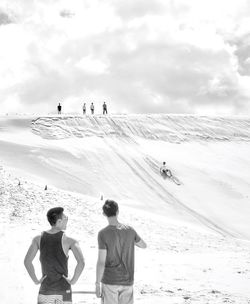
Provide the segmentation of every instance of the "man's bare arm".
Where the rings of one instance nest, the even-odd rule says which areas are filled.
[[[70,248],[72,251],[77,262],[73,276],[71,280],[69,280],[67,279],[70,284],[72,285],[76,283],[80,276],[84,268],[85,264],[83,255],[80,247],[78,242],[74,241],[74,242]]]
[[[32,263],[39,249],[39,244],[40,236],[38,236],[33,239],[31,244],[27,252],[24,260],[24,264],[27,271],[31,278],[35,284],[40,284],[42,280],[43,279],[39,280],[37,277],[35,273],[35,269],[34,268],[33,263]]]
[[[140,241],[135,243],[136,246],[144,249],[145,247],[146,249],[147,245],[142,238],[141,240],[140,238]]]
[[[107,250],[105,249],[99,249],[98,254],[98,258],[96,268],[96,295],[97,297],[101,297],[101,289],[100,285],[103,275],[105,267],[106,258],[107,254]]]

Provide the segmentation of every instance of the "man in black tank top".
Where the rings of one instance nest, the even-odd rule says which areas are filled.
[[[31,278],[36,285],[40,284],[40,288],[38,298],[38,304],[48,304],[53,303],[64,304],[68,304],[72,303],[72,296],[71,285],[75,284],[82,272],[84,267],[84,259],[81,250],[77,241],[65,235],[64,230],[66,230],[68,217],[64,213],[64,209],[60,207],[50,209],[47,213],[47,218],[52,228],[47,231],[42,232],[42,234],[35,237],[32,242],[24,259],[24,264]],[[68,254],[71,249],[77,262],[73,276],[70,280],[68,277]],[[42,279],[37,278],[33,264],[33,261],[38,251],[40,251],[40,260],[42,268]]]

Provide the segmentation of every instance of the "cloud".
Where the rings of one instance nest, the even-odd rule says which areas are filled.
[[[96,86],[120,105],[124,104],[133,111],[139,112],[143,109],[150,112],[168,111],[175,112],[181,112],[180,104],[183,100],[182,112],[195,111],[193,106],[202,102],[203,105],[210,104],[215,107],[224,103],[226,98],[230,99],[235,96],[238,88],[237,80],[234,75],[234,71],[231,66],[231,54],[225,49],[215,51],[201,49],[195,46],[172,41],[168,42],[164,41],[151,41],[134,43],[134,48],[130,48],[130,34],[135,37],[141,37],[145,34],[143,28],[137,29],[138,33],[127,32],[112,34],[105,36],[105,44],[101,36],[95,37],[100,46],[96,52],[96,57],[106,55],[106,60],[108,63],[106,70],[106,75],[100,75],[95,81]],[[86,85],[91,86],[91,80]]]
[[[234,48],[234,55],[236,56],[238,63],[238,71],[240,75],[250,75],[250,32],[246,34],[239,37],[232,38],[229,42]]]
[[[64,9],[60,11],[60,16],[64,18],[70,18],[74,17],[75,14],[69,10],[65,9]]]
[[[134,1],[110,0],[104,1],[96,0],[86,1],[76,0],[71,3],[65,0],[29,1],[29,5],[13,0],[10,5],[14,15],[18,17],[18,22],[9,27],[2,25],[0,33],[1,46],[0,53],[0,79],[1,83],[0,96],[0,103],[8,112],[8,105],[11,98],[25,111],[32,109],[52,111],[59,100],[77,112],[83,100],[87,101],[95,101],[97,105],[106,100],[112,112],[120,112],[124,109],[129,112],[144,113],[152,112],[193,113],[245,113],[250,110],[249,100],[250,96],[250,73],[248,18],[249,8],[244,0],[234,1],[216,1],[202,2],[197,0],[157,1],[142,0]]]
[[[0,10],[0,27],[1,25],[5,25],[9,24],[14,23],[14,19],[8,14]]]
[[[156,15],[164,13],[162,11],[165,7],[162,1],[157,0],[153,1],[149,0],[139,0],[135,1],[131,0],[123,1],[119,1],[113,0],[111,2],[116,12],[120,17],[126,21],[136,18],[144,17],[146,15]]]

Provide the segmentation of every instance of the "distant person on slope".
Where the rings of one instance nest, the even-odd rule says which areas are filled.
[[[61,114],[61,111],[62,107],[60,103],[59,103],[57,107],[58,111],[58,114]]]
[[[96,296],[102,299],[102,304],[133,304],[133,294],[134,272],[134,249],[135,245],[141,248],[146,248],[146,244],[132,227],[123,224],[117,221],[119,212],[118,205],[114,200],[106,200],[102,208],[103,209],[103,213],[107,218],[109,224],[98,233],[98,246],[99,250],[98,255],[98,259],[96,269]]]
[[[42,234],[35,237],[30,246],[24,260],[24,264],[31,278],[36,285],[41,284],[38,296],[38,303],[41,304],[55,303],[68,304],[72,303],[72,296],[71,285],[76,283],[84,268],[84,259],[81,250],[77,241],[65,235],[64,230],[66,229],[68,218],[64,213],[64,209],[60,207],[50,209],[47,213],[47,218],[51,226],[49,230],[42,232]],[[70,280],[68,277],[68,254],[71,249],[77,262],[73,276]],[[40,251],[40,260],[42,268],[42,278],[38,279],[35,272],[33,261],[38,251]]]
[[[104,101],[103,108],[103,115],[108,114],[107,110],[107,106],[105,102]]]
[[[166,163],[164,160],[163,164],[160,169],[160,173],[163,174],[164,174],[169,177],[172,177],[172,175],[171,171],[167,168]]]
[[[83,106],[82,110],[83,108],[83,114],[86,114],[86,103],[84,103]]]
[[[94,114],[94,105],[92,101],[90,108],[91,112],[91,114]]]

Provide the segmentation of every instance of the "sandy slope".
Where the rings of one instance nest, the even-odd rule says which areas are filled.
[[[177,115],[135,115],[127,116],[61,117],[24,118],[0,119],[0,156],[5,165],[10,166],[22,177],[32,178],[43,184],[53,185],[62,189],[97,197],[103,193],[108,197],[112,197],[128,205],[135,200],[137,206],[157,214],[163,214],[169,218],[175,218],[180,220],[201,222],[210,228],[227,235],[249,239],[250,233],[248,215],[250,211],[249,197],[250,193],[249,126],[250,120],[246,118],[220,118]],[[159,166],[164,159],[183,184],[179,187],[167,180],[163,180],[159,175]]]
[[[149,244],[147,251],[137,251],[136,288],[136,298],[138,303],[239,303],[248,303],[250,296],[248,289],[250,275],[249,256],[249,199],[250,189],[249,132],[250,118],[227,118],[163,115],[125,115],[102,117],[22,117],[0,118],[1,195],[0,199],[1,240],[4,245],[0,251],[0,261],[1,273],[7,274],[2,280],[1,303],[33,303],[38,289],[29,280],[23,268],[22,260],[32,236],[46,228],[45,211],[52,206],[63,205],[70,214],[69,233],[75,235],[81,242],[87,261],[86,270],[76,289],[93,289],[94,273],[96,254],[96,233],[106,223],[100,212],[100,196],[116,198],[121,206],[121,217],[136,228]],[[158,166],[165,159],[171,170],[181,180],[181,187],[159,176]],[[93,296],[75,296],[76,303],[97,303]],[[49,191],[43,191],[45,185],[49,186]]]
[[[138,303],[203,303],[233,303],[246,304],[250,300],[249,285],[250,274],[249,255],[249,244],[227,237],[223,237],[195,225],[182,223],[173,219],[169,221],[163,216],[157,216],[145,211],[123,206],[120,215],[124,222],[133,224],[135,228],[147,242],[149,246],[147,250],[136,250],[136,270],[135,297]],[[86,268],[78,284],[74,286],[74,290],[94,290],[95,266],[97,254],[97,246],[96,235],[98,230],[107,224],[101,213],[102,201],[86,196],[51,188],[46,192],[41,185],[24,180],[18,187],[18,180],[3,169],[0,172],[1,180],[0,184],[1,198],[1,240],[3,245],[0,252],[1,270],[1,303],[6,303],[30,304],[35,302],[38,287],[33,285],[23,267],[23,258],[33,236],[38,234],[47,227],[45,216],[47,209],[56,205],[63,205],[69,216],[68,233],[79,240],[86,260]],[[97,303],[99,302],[93,295],[74,295],[74,303]],[[35,263],[38,274],[39,272],[38,258]],[[74,264],[70,264],[71,273]]]

